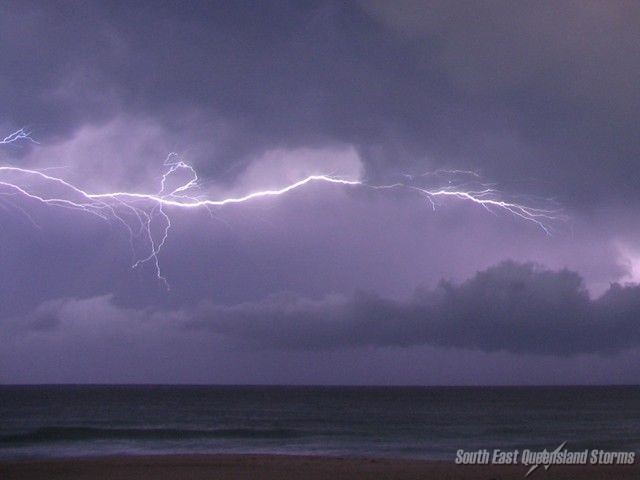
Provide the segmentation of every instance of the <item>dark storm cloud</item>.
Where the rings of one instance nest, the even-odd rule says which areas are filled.
[[[373,377],[391,359],[400,382],[406,369],[420,370],[411,352],[428,349],[426,357],[455,376],[475,367],[478,381],[494,381],[517,360],[541,380],[556,366],[574,365],[557,378],[606,380],[621,369],[635,382],[638,374],[623,365],[639,354],[640,287],[609,285],[614,280],[640,281],[638,193],[640,94],[636,81],[640,70],[640,3],[634,2],[340,2],[330,0],[302,2],[3,2],[0,11],[0,130],[29,125],[41,144],[3,145],[0,163],[64,168],[52,171],[90,191],[157,191],[165,154],[176,150],[197,167],[205,193],[214,199],[287,184],[313,172],[363,176],[381,182],[442,167],[478,170],[510,197],[537,204],[528,194],[557,197],[570,219],[548,237],[533,224],[462,202],[443,202],[434,212],[423,198],[397,192],[316,185],[281,198],[207,211],[170,209],[172,230],[158,258],[171,287],[167,292],[157,280],[152,262],[133,270],[127,229],[75,211],[45,208],[18,196],[2,196],[0,204],[0,377],[44,381],[151,380],[256,381],[263,356],[274,360],[261,381],[287,382],[287,365],[297,365],[304,380],[308,370],[326,368],[325,380],[349,382]],[[519,263],[495,264],[506,258],[549,266],[550,270]],[[591,378],[583,352],[602,370]],[[251,374],[243,377],[233,358]],[[133,256],[146,252],[143,239]],[[405,301],[417,285],[427,285]],[[225,365],[213,375],[211,365]],[[620,352],[605,359],[596,355]]]
[[[236,174],[247,161],[247,154],[270,147],[342,142],[357,145],[372,177],[441,166],[476,168],[514,190],[553,195],[572,205],[588,205],[638,195],[634,180],[640,148],[636,128],[640,107],[636,76],[640,70],[640,6],[635,2],[555,2],[531,4],[507,2],[404,2],[276,2],[188,2],[30,3],[6,2],[0,9],[0,56],[4,65],[0,87],[0,113],[4,122],[36,124],[44,134],[69,132],[84,123],[105,120],[123,111],[160,118],[184,139],[213,138],[217,146],[214,159],[204,154],[197,161],[210,174]]]
[[[319,301],[293,295],[273,296],[262,301],[226,307],[209,303],[173,311],[150,308],[125,308],[117,305],[109,294],[85,299],[66,298],[44,302],[26,315],[4,320],[0,335],[0,380],[18,382],[176,382],[269,383],[446,384],[519,383],[636,382],[640,339],[638,322],[640,312],[639,287],[613,285],[603,296],[591,300],[582,287],[580,276],[569,271],[550,271],[528,264],[507,262],[480,272],[460,285],[444,282],[436,289],[419,291],[407,301],[399,302],[363,294],[350,298],[335,296]]]
[[[530,264],[505,262],[485,270],[459,284],[443,281],[434,289],[420,289],[407,301],[389,300],[376,295],[360,293],[348,298],[337,296],[314,300],[293,294],[273,295],[261,301],[224,306],[205,301],[195,307],[172,311],[168,310],[125,308],[115,305],[109,295],[82,300],[62,299],[45,302],[23,317],[15,317],[4,326],[8,342],[12,335],[28,333],[44,336],[66,335],[100,337],[110,341],[138,343],[141,331],[158,339],[209,332],[213,335],[227,337],[230,344],[239,341],[255,348],[302,351],[317,351],[366,347],[403,347],[428,346],[523,354],[540,354],[564,357],[582,354],[612,354],[640,346],[640,286],[622,286],[614,283],[601,297],[591,299],[578,274],[567,270],[552,271]]]
[[[400,347],[423,345],[477,349],[488,352],[499,351],[567,356],[586,353],[610,354],[640,345],[640,287],[614,285],[601,297],[591,300],[578,274],[566,270],[558,271],[545,270],[530,264],[504,263],[477,273],[474,277],[458,285],[443,281],[436,289],[419,291],[407,302],[386,300],[375,295],[360,294],[348,299],[337,298],[313,301],[290,295],[273,296],[260,303],[243,304],[232,307],[218,307],[205,304],[187,315],[190,328],[203,328],[243,339],[257,345],[289,349],[318,350],[359,346]]]

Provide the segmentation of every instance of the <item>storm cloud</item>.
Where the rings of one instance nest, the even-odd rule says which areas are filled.
[[[97,317],[108,319],[105,324],[117,325],[118,337],[127,338],[127,323],[137,337],[138,329],[163,331],[166,336],[207,332],[228,337],[229,341],[247,344],[254,348],[312,351],[366,347],[407,347],[419,345],[498,352],[560,356],[584,354],[614,354],[640,345],[640,286],[613,285],[600,297],[591,299],[578,274],[567,270],[551,271],[532,264],[505,262],[485,270],[459,284],[443,281],[434,289],[418,289],[410,299],[403,301],[385,299],[377,295],[360,293],[348,298],[337,296],[314,300],[286,293],[271,296],[258,302],[221,306],[204,302],[194,308],[170,311],[124,309],[113,304],[109,297],[81,300],[61,300],[45,303],[15,324],[18,332],[54,332],[71,326],[91,326]]]
[[[186,322],[193,328],[204,328],[248,340],[260,346],[270,345],[278,348],[311,349],[366,346],[391,346],[402,347],[427,344],[432,346],[477,349],[488,352],[534,353],[565,356],[586,353],[610,354],[640,345],[640,287],[615,284],[599,298],[591,299],[578,274],[568,271],[550,271],[528,264],[504,263],[478,273],[472,278],[458,285],[442,281],[435,290],[420,290],[408,301],[390,301],[376,295],[360,294],[348,299],[331,298],[316,302],[289,295],[274,296],[259,303],[222,308],[203,305],[193,314],[201,319]]]
[[[278,2],[10,2],[0,4],[0,130],[6,134],[25,125],[37,141],[0,145],[0,164],[48,170],[90,192],[157,192],[169,151],[197,168],[202,195],[216,199],[289,184],[311,174],[335,174],[379,185],[403,181],[439,169],[474,170],[473,187],[498,189],[505,198],[554,210],[558,217],[548,235],[535,224],[501,211],[491,213],[474,203],[446,199],[434,206],[414,192],[313,185],[281,197],[209,210],[168,208],[172,229],[158,258],[170,288],[159,282],[151,261],[133,270],[130,266],[146,254],[144,235],[131,244],[126,226],[76,211],[46,207],[3,187],[0,204],[0,381],[69,381],[370,382],[397,382],[487,382],[519,381],[518,365],[535,381],[639,381],[639,372],[625,366],[640,354],[637,319],[640,312],[640,163],[640,88],[640,2],[559,1],[538,3],[398,0]],[[420,370],[417,356],[438,368]]]
[[[270,148],[312,146],[333,142],[353,144],[360,151],[371,179],[441,167],[473,168],[513,190],[552,196],[573,207],[588,207],[638,196],[630,175],[640,151],[636,130],[640,101],[635,82],[640,65],[639,5],[634,2],[551,2],[533,5],[504,2],[428,2],[405,0],[398,2],[278,2],[277,6],[248,2],[170,4],[135,2],[38,4],[6,1],[1,8],[0,53],[4,65],[0,113],[5,122],[32,125],[46,141],[69,135],[83,124],[103,122],[122,114],[154,117],[168,126],[170,140],[179,145],[208,145],[192,157],[203,171],[221,180],[235,178],[250,162],[251,156]]]

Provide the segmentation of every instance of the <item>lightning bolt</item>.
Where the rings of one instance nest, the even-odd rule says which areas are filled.
[[[5,137],[4,139],[0,140],[0,144],[8,144],[23,140],[29,141],[33,143],[37,143],[31,136],[31,132],[27,131],[25,128],[21,128],[10,134]]]
[[[128,232],[133,258],[132,269],[147,263],[152,263],[157,278],[169,289],[168,283],[161,270],[159,255],[169,237],[171,226],[170,209],[208,209],[253,201],[263,198],[281,196],[313,183],[323,183],[377,190],[404,190],[423,196],[434,210],[439,204],[439,200],[452,198],[475,204],[494,214],[499,210],[536,225],[546,234],[550,234],[550,223],[561,218],[557,211],[539,208],[504,199],[501,193],[489,184],[474,184],[474,186],[449,180],[447,186],[431,189],[415,183],[416,178],[421,177],[463,174],[468,177],[481,177],[475,172],[456,170],[440,170],[425,173],[416,177],[410,175],[410,181],[387,184],[370,184],[358,179],[350,179],[328,174],[311,175],[277,189],[260,190],[240,196],[217,199],[210,199],[200,193],[199,178],[195,169],[174,153],[170,153],[164,163],[165,170],[160,180],[159,189],[154,193],[118,191],[105,193],[92,193],[59,177],[46,173],[52,169],[31,169],[12,166],[0,166],[0,195],[17,195],[47,206],[63,208],[93,215],[103,220],[117,222]],[[5,137],[0,144],[9,144],[23,140],[36,143],[25,129],[20,129]],[[176,188],[168,188],[169,181],[179,173],[188,176]],[[147,253],[136,258],[135,243],[141,238]],[[34,180],[50,189],[34,189]],[[23,208],[17,207],[23,213],[35,224],[33,220]],[[55,196],[52,191],[61,192]]]
[[[534,464],[536,465],[532,465],[525,475],[525,478],[530,476],[540,465],[541,464]],[[552,452],[550,453],[553,454],[557,454],[563,449],[567,442],[565,441]],[[547,470],[548,470],[552,464],[550,462],[549,464],[543,465],[546,471]],[[546,448],[544,451],[546,452]]]

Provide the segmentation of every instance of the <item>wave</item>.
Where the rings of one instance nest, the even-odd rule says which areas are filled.
[[[269,429],[235,428],[206,430],[198,429],[150,428],[110,428],[88,427],[65,427],[54,426],[40,428],[26,432],[8,435],[0,435],[0,444],[36,443],[58,441],[72,441],[112,439],[121,440],[154,440],[207,439],[225,438],[232,439],[279,439],[294,438],[305,436],[304,432],[298,430],[277,428]]]

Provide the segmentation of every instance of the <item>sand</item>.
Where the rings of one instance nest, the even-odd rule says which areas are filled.
[[[0,461],[0,480],[25,479],[89,479],[130,480],[200,479],[215,480],[240,479],[262,480],[317,479],[342,480],[366,479],[377,480],[415,479],[460,480],[472,479],[495,480],[523,479],[528,468],[521,465],[511,466],[459,466],[449,462],[433,462],[414,460],[377,459],[260,455],[198,455],[194,456],[157,456],[135,457],[131,456],[69,459],[41,460]],[[547,472],[541,467],[530,475],[529,479],[577,480],[588,479],[640,479],[640,464],[630,466],[552,466]]]

